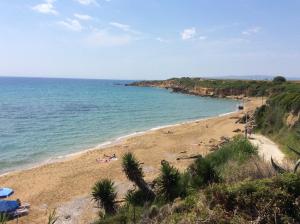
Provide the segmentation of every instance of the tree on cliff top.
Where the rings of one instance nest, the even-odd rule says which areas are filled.
[[[282,76],[276,76],[275,78],[274,76],[273,82],[279,83],[286,82],[286,78]]]

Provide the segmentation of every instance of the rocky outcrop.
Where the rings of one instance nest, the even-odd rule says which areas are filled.
[[[223,88],[212,88],[201,86],[196,86],[188,87],[177,83],[172,80],[166,80],[164,81],[146,81],[136,82],[126,85],[129,86],[148,87],[152,87],[168,89],[174,92],[178,92],[188,94],[202,96],[218,97],[223,98],[227,97],[230,98],[242,99],[245,95],[245,90],[241,89]]]
[[[292,112],[288,114],[288,115],[286,119],[286,124],[289,128],[293,128],[300,120],[300,112],[299,110],[298,114],[292,113]]]

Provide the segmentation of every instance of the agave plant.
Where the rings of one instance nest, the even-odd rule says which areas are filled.
[[[158,185],[159,193],[164,199],[168,201],[172,201],[181,194],[181,183],[180,179],[181,177],[179,171],[168,163],[167,161],[162,161],[161,165],[161,174],[159,178],[157,183]]]
[[[104,179],[99,181],[94,185],[94,186],[92,190],[92,197],[98,204],[100,206],[104,209],[106,214],[112,215],[116,213],[117,206],[116,205],[116,199],[117,195],[116,191],[114,187],[114,182],[108,179]]]
[[[276,172],[281,173],[283,173],[288,172],[288,171],[280,166],[274,162],[273,158],[271,156],[271,163]],[[300,158],[295,164],[293,172],[296,173],[300,165]],[[299,152],[293,148],[289,146],[288,147],[289,149],[299,156],[300,156],[300,152]]]
[[[147,201],[148,200],[152,200],[156,197],[155,196],[154,192],[153,192],[145,181],[144,178],[144,174],[141,166],[137,159],[135,158],[133,154],[129,152],[129,153],[124,154],[122,162],[123,171],[124,171],[127,177],[130,181],[134,182],[139,189],[145,193]]]

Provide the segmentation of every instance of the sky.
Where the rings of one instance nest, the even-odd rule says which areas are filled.
[[[115,0],[0,0],[1,11],[0,18],[0,76],[60,77],[73,78],[132,79],[163,79],[172,77],[191,76],[233,76],[274,75],[281,74],[292,77],[300,77],[300,0]]]

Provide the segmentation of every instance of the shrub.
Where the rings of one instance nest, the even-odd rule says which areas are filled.
[[[274,223],[276,219],[278,223],[295,223],[300,220],[300,208],[298,204],[300,177],[299,175],[291,174],[286,174],[270,179],[266,179],[251,181],[246,181],[233,185],[227,185],[223,184],[215,185],[207,189],[205,192],[207,199],[210,203],[211,208],[221,205],[230,215],[238,214],[246,219],[250,221],[255,220],[259,221],[259,223]]]
[[[279,83],[286,82],[286,78],[282,76],[277,76],[273,78],[273,82]]]
[[[269,178],[275,176],[276,173],[271,164],[268,163],[259,158],[259,156],[253,156],[248,160],[244,162],[241,165],[240,163],[233,160],[230,160],[222,169],[221,173],[222,181],[226,182],[227,183],[234,183],[248,179],[254,180],[256,179]]]
[[[210,163],[212,167],[219,169],[230,160],[234,160],[240,163],[244,162],[244,161],[252,156],[257,154],[257,147],[253,146],[249,141],[249,140],[241,136],[238,136],[228,143],[224,145],[218,150],[210,154],[209,154],[205,157]]]
[[[95,184],[92,190],[92,197],[98,204],[99,205],[104,208],[106,214],[111,215],[115,214],[116,212],[116,204],[115,199],[116,201],[117,194],[114,187],[114,183],[111,180],[107,179],[103,179]]]
[[[143,206],[148,201],[147,195],[144,194],[146,193],[140,190],[129,190],[126,195],[125,197],[125,201],[129,204],[130,204],[134,206]]]
[[[167,201],[172,201],[176,198],[180,196],[183,191],[180,179],[181,179],[181,176],[178,170],[172,166],[166,161],[162,161],[161,168],[161,174],[159,178],[158,179],[158,194]]]
[[[190,165],[189,170],[191,177],[192,186],[197,187],[202,187],[213,182],[217,182],[220,179],[218,174],[214,168],[209,160],[205,158],[201,157],[199,157],[194,163]]]

